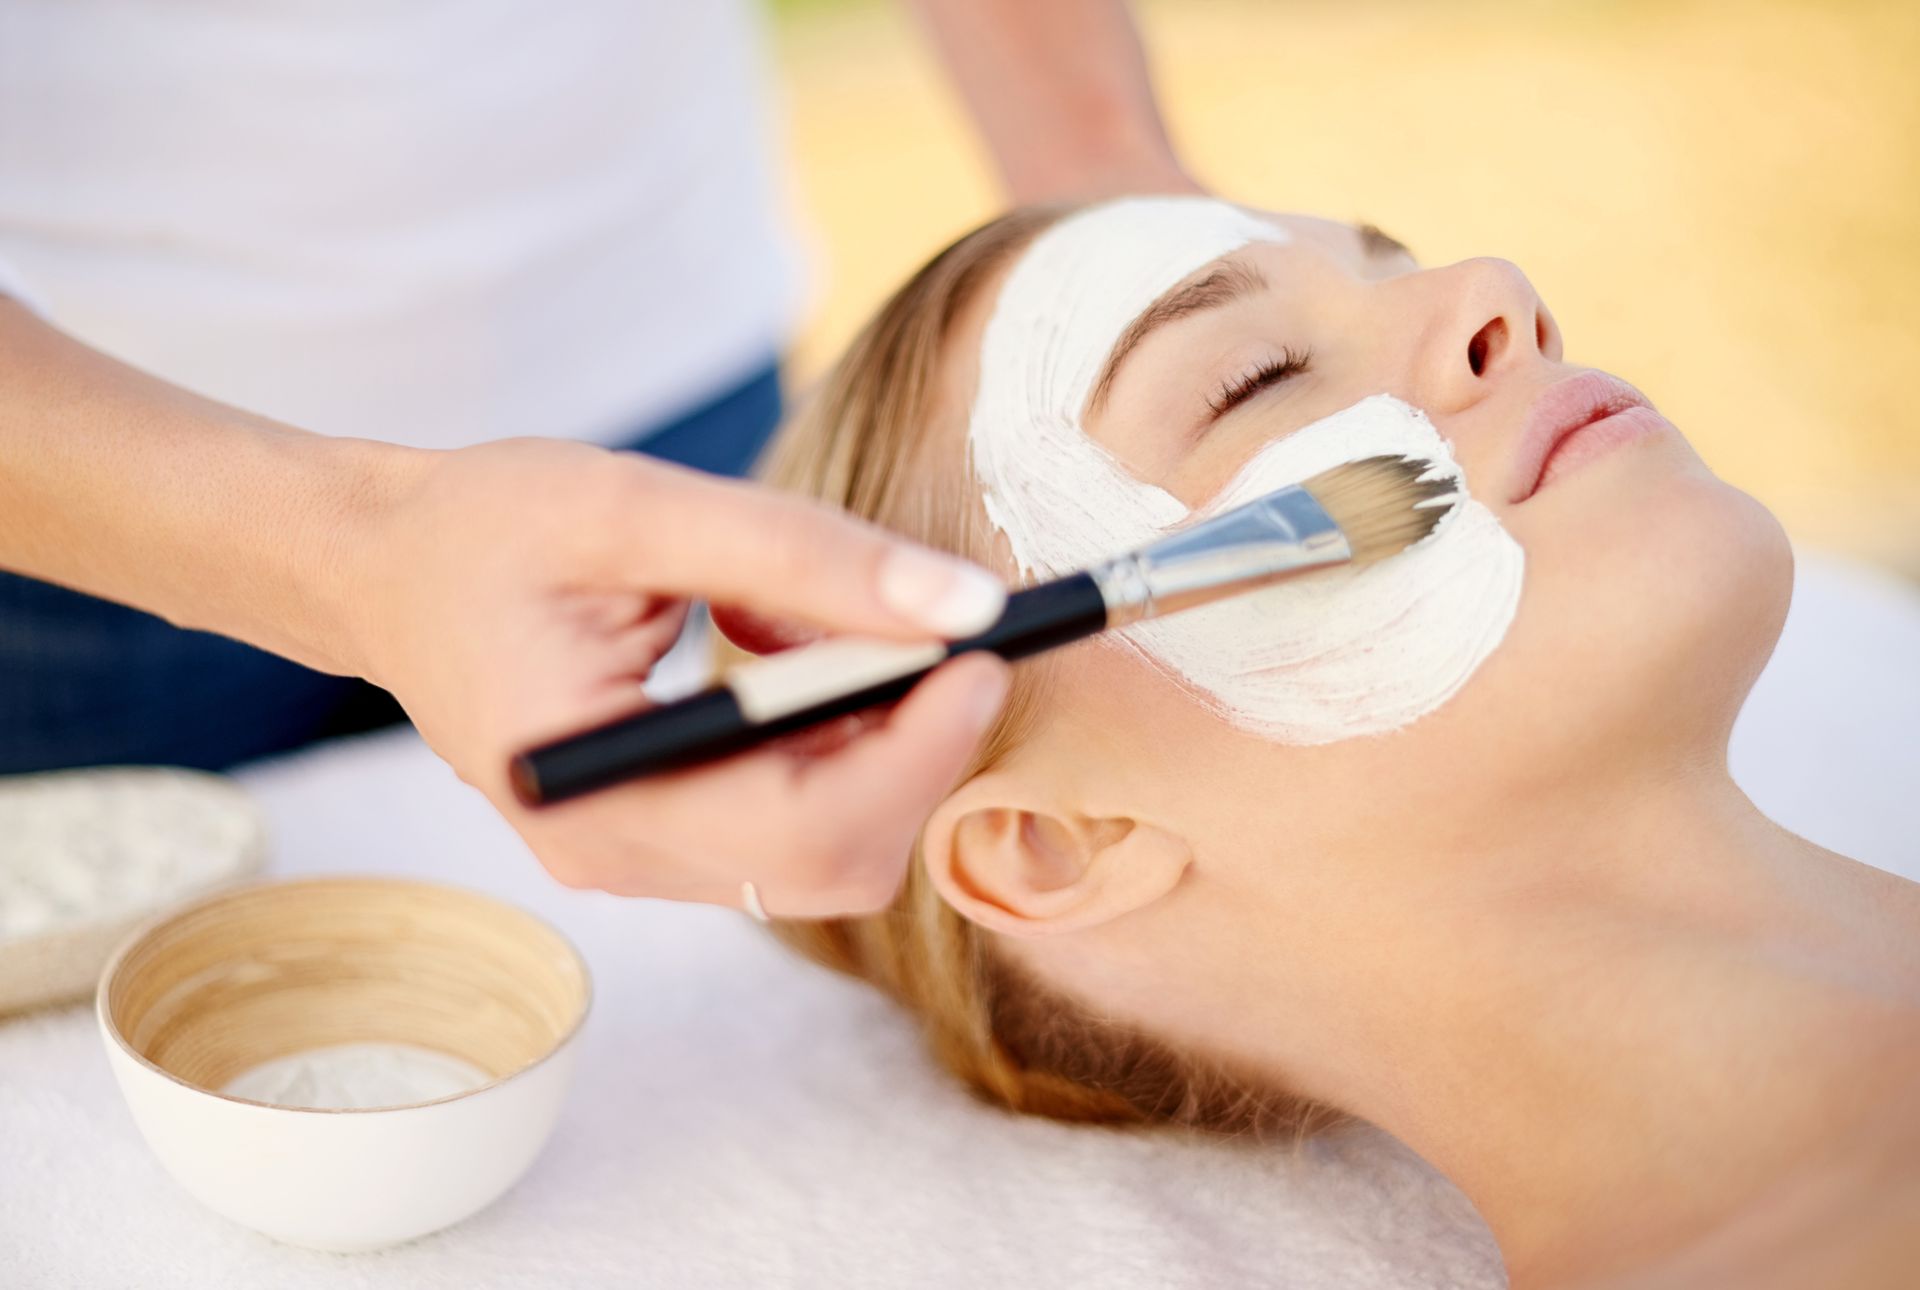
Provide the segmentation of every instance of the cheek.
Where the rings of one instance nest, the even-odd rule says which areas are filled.
[[[1209,853],[1221,832],[1236,833],[1278,802],[1273,771],[1276,762],[1306,750],[1283,748],[1235,729],[1194,700],[1190,691],[1143,655],[1105,637],[1070,647],[1054,658],[1036,661],[1048,670],[1042,681],[1041,737],[1053,742],[1056,757],[1072,767],[1091,810],[1104,815],[1147,819],[1179,831]]]
[[[1190,840],[1197,860],[1211,871],[1227,857],[1248,854],[1261,859],[1260,884],[1286,880],[1301,859],[1335,838],[1350,841],[1357,831],[1398,837],[1457,814],[1483,819],[1478,803],[1485,767],[1475,767],[1458,783],[1464,765],[1456,750],[1472,746],[1483,727],[1466,695],[1409,728],[1388,735],[1312,746],[1281,745],[1238,729],[1195,701],[1190,691],[1139,653],[1100,639],[1065,650],[1043,685],[1045,737],[1058,740],[1057,756],[1075,767],[1088,803],[1099,814],[1147,819]]]

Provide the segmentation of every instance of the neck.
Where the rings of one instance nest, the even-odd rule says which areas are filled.
[[[1423,845],[1418,855],[1376,854],[1378,883],[1330,874],[1323,890],[1287,892],[1291,913],[1274,911],[1298,951],[1277,964],[1272,1024],[1250,1028],[1271,1051],[1247,1053],[1264,1068],[1288,1070],[1303,1089],[1395,1133],[1463,1188],[1493,1229],[1516,1286],[1544,1284],[1659,1252],[1727,1217],[1766,1187],[1894,1105],[1920,1069],[1920,888],[1820,850],[1765,820],[1718,767],[1549,804],[1493,837]],[[1342,932],[1367,927],[1364,943]]]

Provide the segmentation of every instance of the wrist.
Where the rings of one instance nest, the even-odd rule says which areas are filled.
[[[398,516],[439,454],[375,441],[302,436],[317,465],[312,533],[293,537],[287,548],[298,566],[289,572],[289,583],[301,592],[293,627],[300,644],[299,660],[323,671],[377,680],[377,630],[383,618],[380,590],[397,556],[392,546]]]

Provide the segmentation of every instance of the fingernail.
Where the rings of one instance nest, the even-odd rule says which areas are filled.
[[[1000,582],[984,570],[967,562],[912,547],[899,547],[888,554],[881,568],[880,595],[890,609],[940,637],[962,637],[983,631],[997,619],[1005,607],[1006,591]]]

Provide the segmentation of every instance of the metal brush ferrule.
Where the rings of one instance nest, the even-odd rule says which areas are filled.
[[[1191,526],[1131,554],[1112,560],[1089,571],[1107,606],[1110,628],[1200,605],[1316,569],[1349,562],[1353,551],[1339,527],[1306,489],[1295,485]]]

